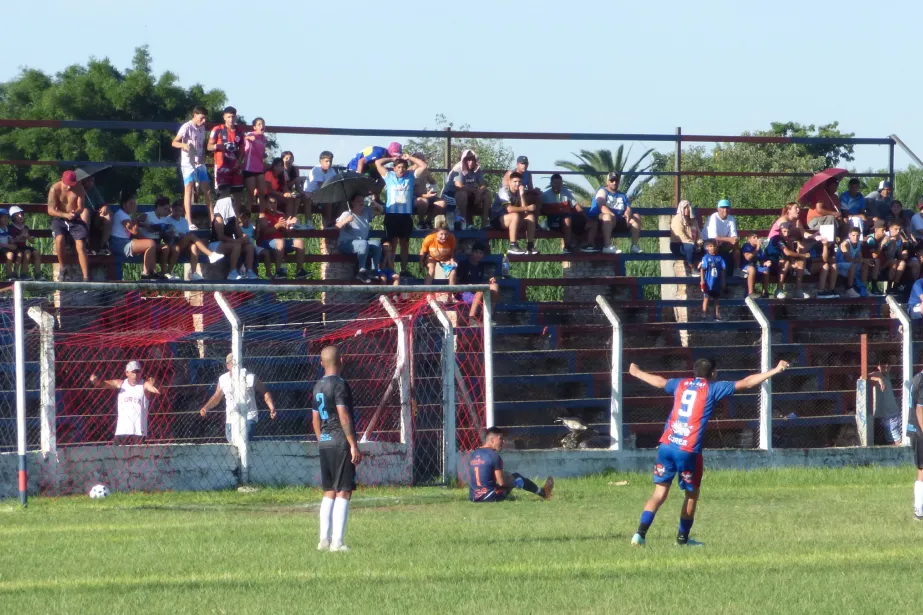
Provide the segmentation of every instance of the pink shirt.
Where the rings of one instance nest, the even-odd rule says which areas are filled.
[[[251,141],[248,139],[244,139],[243,156],[243,170],[248,172],[261,173],[265,171],[264,157],[265,157],[266,142],[265,135],[249,132],[246,137],[254,136],[255,140]]]

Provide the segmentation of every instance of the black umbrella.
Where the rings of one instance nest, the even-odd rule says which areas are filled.
[[[342,170],[337,172],[335,176],[326,181],[317,191],[312,194],[312,202],[320,204],[331,204],[351,201],[356,195],[367,196],[375,189],[375,181],[365,175],[349,170]]]
[[[75,169],[75,173],[78,181],[82,181],[87,178],[95,175],[112,167],[109,165],[95,164],[91,163]]]

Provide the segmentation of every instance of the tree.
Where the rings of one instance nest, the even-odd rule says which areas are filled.
[[[39,70],[26,68],[14,79],[0,85],[0,117],[24,119],[147,121],[186,122],[194,105],[206,106],[213,121],[220,121],[220,111],[225,103],[225,95],[220,89],[206,90],[198,84],[185,88],[178,84],[178,77],[169,71],[157,76],[152,73],[150,54],[146,46],[136,48],[131,68],[121,72],[107,59],[90,59],[86,66],[74,64],[52,77]],[[174,135],[171,131],[28,128],[24,129],[0,129],[0,158],[23,160],[127,161],[171,163],[169,168],[116,168],[106,172],[102,187],[108,200],[114,201],[121,192],[138,192],[140,199],[150,201],[156,194],[181,194],[182,185],[176,165],[177,152],[170,144]],[[60,177],[62,169],[51,166],[1,166],[0,171],[0,199],[7,202],[42,202],[49,186]]]
[[[632,201],[644,186],[651,181],[652,176],[643,176],[639,173],[650,171],[653,167],[655,157],[646,166],[642,166],[655,150],[649,148],[631,166],[626,165],[631,148],[626,155],[623,144],[619,146],[613,157],[612,150],[602,149],[595,151],[583,150],[574,154],[580,162],[559,160],[554,164],[567,170],[581,173],[584,180],[590,187],[590,191],[578,184],[565,181],[565,186],[569,188],[577,198],[586,203],[591,201],[598,189],[606,185],[606,176],[611,172],[618,172],[621,176],[620,188]]]
[[[502,171],[512,168],[514,158],[512,149],[506,146],[501,139],[453,139],[452,144],[451,168],[459,161],[464,150],[470,149],[476,152],[482,169],[490,169]],[[437,137],[428,137],[409,140],[404,149],[406,153],[423,152],[428,163],[433,168],[440,168],[444,167],[446,139]],[[488,183],[494,194],[499,189],[503,173],[487,175]],[[453,124],[442,114],[438,114],[435,119],[437,129],[450,129],[454,128]],[[463,124],[456,130],[463,131],[471,130],[469,125]],[[439,182],[444,182],[444,177],[439,177]]]

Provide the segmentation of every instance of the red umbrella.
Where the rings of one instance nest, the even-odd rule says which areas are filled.
[[[849,170],[838,168],[826,169],[816,174],[803,184],[798,196],[798,202],[804,205],[810,205],[810,200],[809,198],[814,191],[824,186],[828,180],[835,179],[839,180],[849,174]]]

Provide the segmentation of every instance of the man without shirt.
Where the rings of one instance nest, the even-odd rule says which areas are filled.
[[[89,270],[86,244],[89,234],[87,225],[81,218],[84,208],[85,191],[77,179],[74,171],[68,170],[63,173],[60,181],[55,183],[49,191],[47,202],[47,213],[52,219],[52,228],[60,271],[57,276],[58,281],[63,280],[64,270],[65,238],[69,237],[74,240],[77,255],[84,282],[89,281]]]

